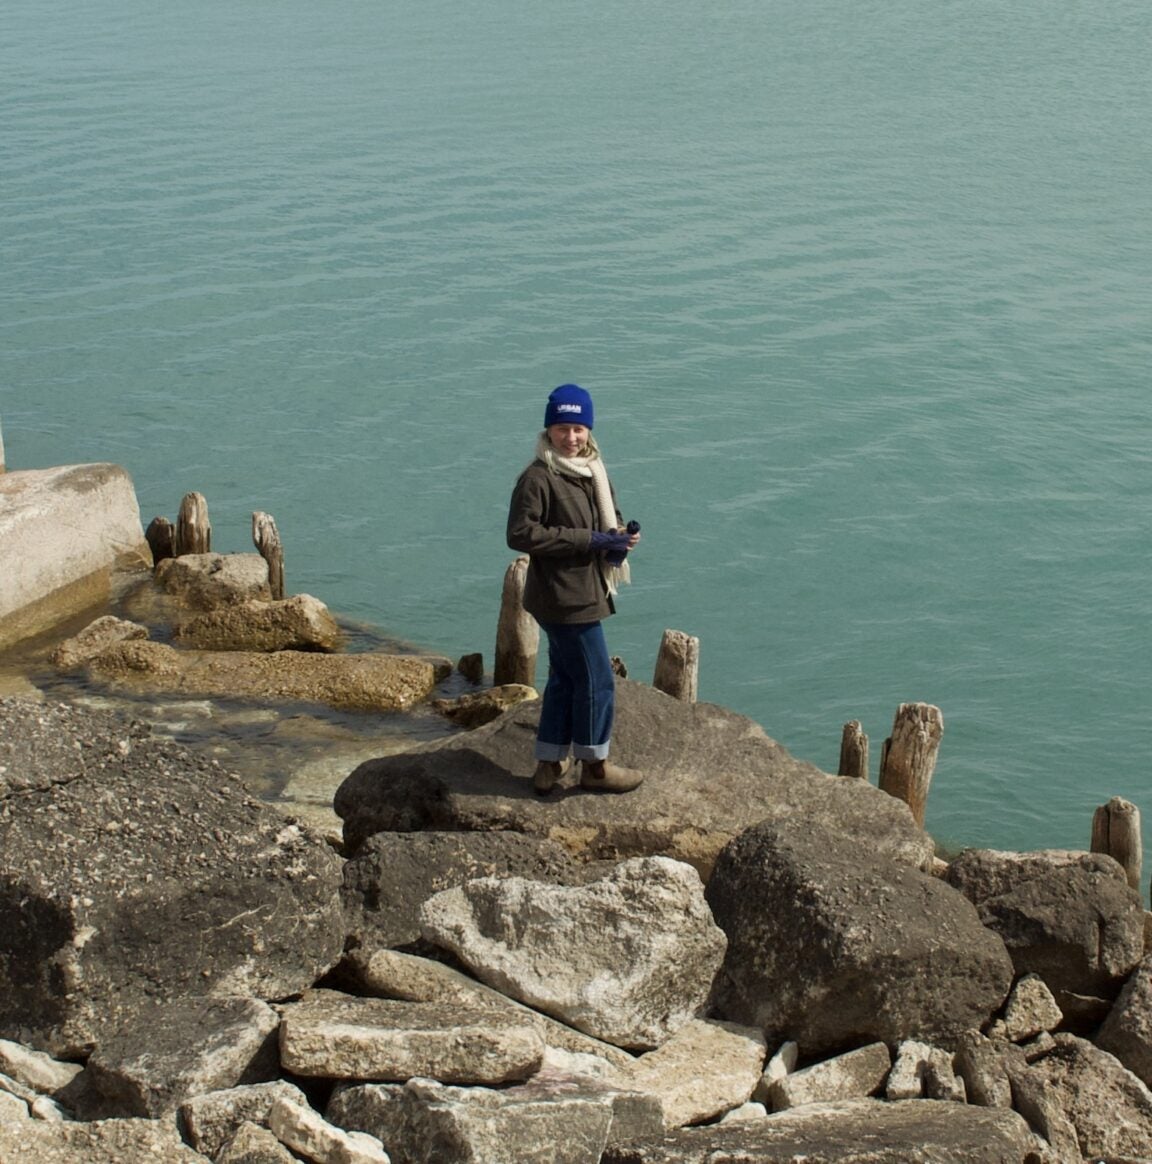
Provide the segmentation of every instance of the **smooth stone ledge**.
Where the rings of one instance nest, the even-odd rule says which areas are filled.
[[[144,537],[134,485],[125,470],[113,464],[87,464],[0,474],[0,594],[0,649],[30,637],[79,612],[109,599],[112,571],[151,563],[151,554]]]

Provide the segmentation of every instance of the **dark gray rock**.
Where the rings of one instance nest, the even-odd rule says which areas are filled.
[[[914,823],[906,805],[862,781],[829,776],[789,755],[753,721],[708,703],[684,703],[642,684],[619,679],[612,757],[622,764],[644,770],[649,777],[641,787],[624,795],[605,795],[579,789],[577,773],[568,774],[549,798],[541,799],[532,792],[533,748],[540,703],[525,703],[477,730],[359,766],[339,788],[334,799],[350,856],[374,833],[417,831],[514,831],[557,840],[582,859],[609,859],[660,854],[693,864],[706,879],[721,847],[743,829],[763,819],[794,820],[820,819],[864,850],[886,853],[906,865],[925,868],[932,858],[932,842]]]
[[[370,1133],[384,1144],[394,1164],[597,1164],[608,1141],[614,1112],[611,1093],[601,1090],[584,1091],[577,1082],[539,1079],[503,1090],[446,1086],[429,1079],[413,1079],[403,1086],[367,1085],[338,1090],[329,1105],[326,1118],[340,1127]]]
[[[0,700],[0,1035],[68,1058],[87,1052],[107,1030],[125,1029],[141,1003],[191,995],[281,998],[306,988],[338,961],[345,937],[339,891],[341,862],[323,841],[247,794],[238,779],[179,745],[154,739],[145,727],[116,716],[58,704]]]
[[[308,1103],[303,1091],[286,1081],[277,1081],[211,1091],[190,1098],[181,1105],[180,1113],[187,1136],[193,1147],[214,1159],[245,1124],[267,1128],[268,1116],[272,1105],[278,1098],[304,1105]]]
[[[748,830],[724,849],[705,894],[715,918],[729,938],[728,952],[714,989],[713,1010],[720,1017],[764,1029],[770,1043],[793,1039],[809,1057],[877,1041],[893,1044],[915,1038],[950,1050],[964,1031],[984,1024],[1001,1005],[1012,983],[1012,965],[1001,941],[981,925],[975,909],[961,894],[939,880],[867,851],[854,839],[810,821],[807,827],[783,827],[770,821]]]
[[[1152,1086],[1152,957],[1143,959],[1129,977],[1113,1007],[1094,1040],[1100,1048],[1114,1055],[1147,1085]]]
[[[600,1164],[792,1164],[800,1160],[810,1164],[1034,1164],[1036,1143],[1026,1122],[1013,1111],[911,1099],[893,1103],[878,1100],[860,1099],[833,1103],[814,1103],[756,1121],[679,1130],[660,1139],[608,1147]]]
[[[1126,877],[1121,866],[1107,855],[1080,850],[1044,850],[1019,852],[983,849],[967,849],[954,858],[944,870],[943,877],[977,906],[987,899],[1009,893],[1025,883],[1060,870],[1075,868],[1106,872],[1126,884]]]
[[[189,1097],[238,1085],[273,1080],[279,1071],[276,1035],[280,1019],[270,1006],[254,998],[198,998],[142,1004],[127,1029],[100,1036],[97,1048],[88,1061],[86,1073],[100,1100],[98,1112],[86,1114],[100,1117],[155,1117],[175,1112]]]
[[[457,887],[469,880],[490,876],[515,876],[559,884],[578,884],[589,880],[595,871],[574,860],[558,842],[506,830],[498,833],[452,832],[382,833],[371,836],[345,866],[342,894],[349,938],[354,945],[377,948],[405,946],[417,942],[420,936],[420,907],[431,897],[443,890]]]
[[[982,923],[1001,937],[1009,952],[1018,975],[1036,974],[1047,984],[1061,1010],[1066,1010],[1064,996],[1073,994],[1112,998],[1144,954],[1144,913],[1140,895],[1107,866],[1121,867],[1110,858],[1101,857],[1098,865],[1080,863],[1050,870],[1026,881],[998,896],[985,898],[978,907]]]

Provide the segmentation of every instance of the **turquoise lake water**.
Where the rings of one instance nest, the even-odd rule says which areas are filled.
[[[133,474],[145,522],[196,489],[208,498],[217,550],[248,550],[251,510],[272,512],[285,542],[289,589],[316,594],[342,615],[450,656],[493,649],[510,485],[530,454],[549,388],[574,379],[594,393],[599,437],[625,509],[645,530],[609,641],[635,677],[648,678],[665,626],[701,637],[701,696],[752,716],[793,753],[834,771],[843,722],[861,719],[876,755],[901,701],[939,704],[947,723],[927,823],[941,841],[1009,847],[1086,846],[1093,808],[1118,794],[1149,810],[1149,776],[1152,271],[1152,10],[1135,2],[767,0],[587,2],[202,0],[192,5],[9,0],[0,11],[0,409],[9,469],[108,459]]]

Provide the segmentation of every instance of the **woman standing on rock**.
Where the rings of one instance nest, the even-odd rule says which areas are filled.
[[[615,611],[613,599],[618,585],[629,580],[626,555],[641,539],[635,523],[626,531],[592,431],[593,406],[590,394],[577,384],[564,384],[550,393],[535,458],[519,477],[513,492],[507,526],[508,547],[530,556],[522,604],[546,633],[549,651],[549,676],[544,693],[535,749],[534,790],[546,796],[557,782],[570,752],[582,763],[581,786],[598,791],[625,792],[640,785],[642,773],[607,762],[614,711],[615,679],[601,621]]]

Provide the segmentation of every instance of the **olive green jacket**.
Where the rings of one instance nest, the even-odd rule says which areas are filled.
[[[507,543],[510,548],[530,556],[523,602],[525,609],[541,623],[582,623],[600,621],[616,611],[605,584],[600,567],[601,555],[590,550],[590,535],[597,527],[594,488],[592,478],[575,478],[551,472],[543,462],[537,460],[521,474],[513,491],[507,525]],[[617,510],[617,529],[624,524]]]

